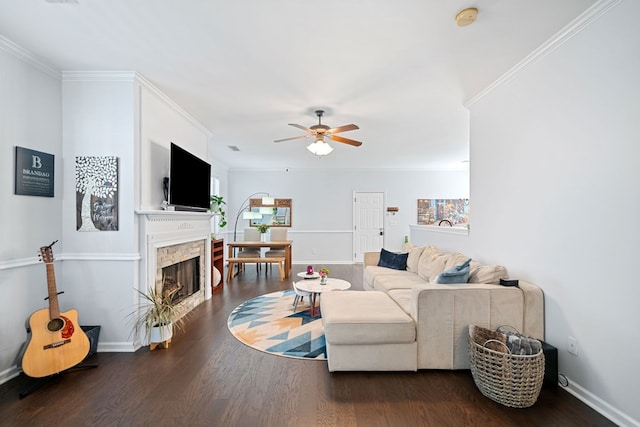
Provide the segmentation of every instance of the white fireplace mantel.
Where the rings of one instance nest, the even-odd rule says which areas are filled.
[[[178,220],[197,220],[205,218],[209,220],[214,214],[210,212],[200,212],[178,211],[156,210],[137,210],[134,212],[138,215],[148,217],[148,220],[154,221],[171,220],[173,221]]]
[[[211,247],[211,218],[213,214],[206,212],[164,211],[159,210],[138,210],[134,213],[139,216],[140,233],[139,240],[141,249],[145,255],[142,261],[143,265],[141,269],[141,284],[142,288],[155,281],[156,269],[156,256],[158,248],[186,243],[199,240],[205,240],[205,253],[210,255]],[[205,256],[205,283],[203,283],[205,294],[205,299],[211,298],[211,256]]]

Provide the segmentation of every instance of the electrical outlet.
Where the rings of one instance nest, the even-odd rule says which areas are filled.
[[[568,338],[568,352],[573,355],[578,356],[578,348],[577,341],[574,337],[570,336]]]
[[[316,248],[312,249],[311,253],[313,254],[311,255],[315,255],[317,254],[317,250],[315,249]]]

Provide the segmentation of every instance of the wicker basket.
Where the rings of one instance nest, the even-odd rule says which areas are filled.
[[[544,354],[541,350],[537,355],[515,355],[509,354],[505,344],[505,353],[487,348],[486,338],[481,338],[476,325],[469,325],[469,352],[471,372],[475,383],[483,395],[505,406],[517,408],[523,408],[532,406],[538,398],[544,379]]]

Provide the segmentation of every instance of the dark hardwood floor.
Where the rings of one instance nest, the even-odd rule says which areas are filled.
[[[336,426],[608,426],[615,425],[561,388],[544,388],[536,404],[528,409],[506,408],[482,396],[475,386],[469,371],[420,371],[416,373],[329,373],[324,361],[289,359],[259,352],[244,345],[231,336],[227,329],[227,316],[240,303],[255,296],[290,287],[290,282],[279,282],[277,271],[267,276],[250,266],[244,272],[194,311],[184,331],[174,336],[170,348],[150,352],[147,347],[135,353],[98,353],[87,361],[100,365],[95,369],[70,372],[58,376],[25,398],[19,400],[19,393],[32,385],[35,380],[22,375],[0,386],[0,425],[11,426]],[[362,287],[361,266],[330,265],[331,275],[351,281],[355,290]],[[294,266],[294,273],[304,270],[304,266]]]

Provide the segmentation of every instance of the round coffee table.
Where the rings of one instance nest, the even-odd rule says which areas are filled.
[[[316,316],[316,297],[320,295],[323,292],[338,290],[345,290],[351,288],[351,283],[345,280],[333,278],[327,278],[327,283],[324,285],[320,284],[320,278],[316,279],[302,280],[294,283],[294,285],[298,290],[309,292],[311,295],[311,307],[310,309],[312,318]]]

